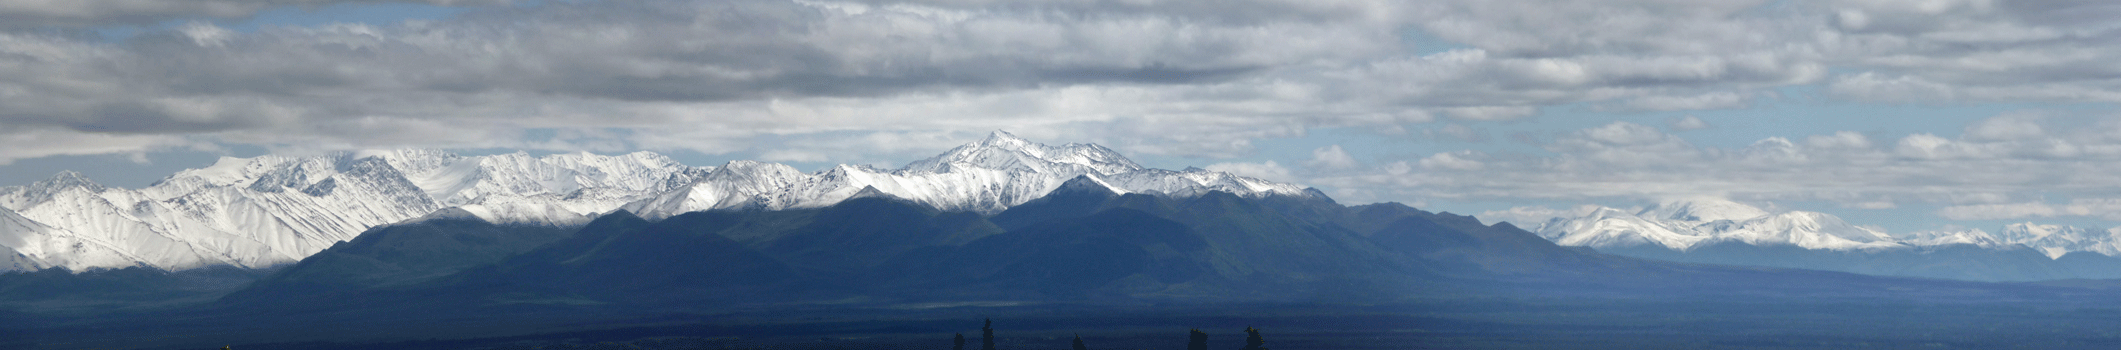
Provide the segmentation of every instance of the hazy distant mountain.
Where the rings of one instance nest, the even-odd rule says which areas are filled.
[[[1562,245],[1590,247],[1608,253],[1678,261],[1813,269],[1883,275],[1997,281],[2022,281],[2079,278],[2121,278],[2121,259],[2111,256],[2121,252],[2121,238],[2115,230],[2093,231],[2064,226],[2026,223],[2007,225],[2001,234],[1993,235],[1981,230],[1919,232],[1897,236],[1849,223],[1829,214],[1801,211],[1773,212],[1715,197],[1669,201],[1641,210],[1631,211],[1595,206],[1577,216],[1552,219],[1536,228],[1539,235]]]
[[[808,174],[782,164],[736,161],[715,167],[690,167],[650,152],[611,156],[582,153],[532,157],[524,153],[468,157],[432,150],[349,152],[313,157],[224,158],[209,167],[182,171],[143,189],[109,188],[68,172],[28,186],[0,187],[0,270],[30,270],[59,267],[75,270],[143,266],[174,270],[219,265],[261,267],[294,262],[375,227],[417,218],[446,209],[494,223],[573,226],[621,208],[653,220],[701,210],[770,210],[826,207],[861,194],[886,195],[942,210],[995,213],[1043,195],[1071,178],[1090,177],[1122,193],[1144,193],[1185,197],[1219,190],[1252,198],[1271,194],[1324,197],[1312,189],[1200,169],[1177,171],[1144,168],[1102,146],[1077,144],[1047,146],[997,132],[984,139],[893,171],[846,165]]]

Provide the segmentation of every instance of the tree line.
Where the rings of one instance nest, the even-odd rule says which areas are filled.
[[[1247,334],[1246,345],[1239,350],[1270,350],[1264,346],[1264,341],[1257,328],[1248,327],[1243,331]],[[1207,343],[1208,334],[1196,328],[1190,330],[1187,350],[1208,350]],[[996,350],[996,343],[993,331],[991,319],[985,319],[981,330],[982,338],[980,350]],[[967,341],[962,332],[954,336],[952,350],[965,350]],[[1072,341],[1072,350],[1087,350],[1085,343],[1078,334]]]

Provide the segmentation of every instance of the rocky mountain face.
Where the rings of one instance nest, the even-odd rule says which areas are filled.
[[[895,170],[846,165],[808,174],[783,164],[740,161],[709,167],[687,166],[649,151],[613,156],[579,153],[534,157],[526,153],[468,157],[435,150],[364,151],[309,157],[224,158],[209,167],[181,171],[143,189],[105,187],[71,172],[29,185],[0,188],[0,270],[124,268],[138,266],[177,270],[211,266],[264,267],[294,262],[373,228],[436,214],[474,217],[491,223],[565,227],[585,224],[591,218],[620,209],[654,220],[702,210],[772,210],[825,207],[862,195],[886,195],[942,210],[993,214],[1041,196],[1070,179],[1089,176],[1117,191],[1183,197],[1221,191],[1254,198],[1271,194],[1324,197],[1321,193],[1298,186],[1203,170],[1174,171],[1145,168],[1104,147],[1084,144],[1042,145],[998,131],[987,138]]]

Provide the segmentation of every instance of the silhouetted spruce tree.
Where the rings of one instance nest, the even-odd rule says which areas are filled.
[[[1197,329],[1192,329],[1190,332],[1190,338],[1187,350],[1207,350],[1206,339],[1207,341],[1207,334]]]
[[[953,350],[964,350],[964,348],[966,341],[962,333],[957,333],[953,340]]]
[[[1075,350],[1087,350],[1087,349],[1080,336],[1076,335],[1072,343],[1072,349]]]
[[[1240,350],[1270,350],[1267,348],[1263,347],[1264,342],[1258,330],[1248,326],[1245,331],[1247,334],[1246,345]]]
[[[983,335],[983,341],[982,350],[996,350],[996,346],[993,331],[991,327],[991,319],[986,319],[982,329]]]

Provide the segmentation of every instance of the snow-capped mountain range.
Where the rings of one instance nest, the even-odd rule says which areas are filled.
[[[2092,252],[2112,256],[2121,256],[2121,227],[2098,230],[2092,230],[2063,225],[2048,225],[2025,222],[2005,225],[1998,234],[1991,234],[1979,229],[1970,229],[1958,231],[1929,231],[1912,233],[1901,239],[1904,243],[1920,246],[1933,246],[1955,244],[1964,244],[1990,248],[2021,246],[2034,249],[2051,258],[2057,258],[2072,252]]]
[[[1043,145],[997,131],[987,138],[893,170],[846,164],[810,174],[782,164],[740,161],[709,167],[692,167],[648,151],[614,156],[579,153],[535,157],[522,153],[470,157],[436,150],[362,151],[310,157],[223,158],[209,167],[181,171],[143,189],[106,188],[70,171],[27,186],[0,188],[0,271],[62,267],[74,270],[144,266],[173,270],[218,265],[261,267],[296,261],[373,227],[426,217],[468,215],[499,223],[574,225],[620,208],[651,219],[704,210],[770,210],[827,206],[855,196],[888,195],[945,210],[991,213],[1040,197],[1074,177],[1087,177],[1117,191],[1186,197],[1219,190],[1249,197],[1279,195],[1324,197],[1316,189],[1199,169],[1176,171],[1145,168],[1105,147],[1088,144]]]
[[[1997,249],[2025,246],[2055,259],[2072,252],[2094,252],[2111,256],[2121,255],[2121,228],[2096,231],[2066,226],[2019,223],[2005,226],[1999,235],[1979,230],[1917,232],[1895,236],[1878,230],[1848,223],[1833,215],[1804,211],[1771,212],[1760,208],[1719,198],[1692,198],[1665,202],[1644,209],[1625,210],[1608,207],[1590,206],[1579,209],[1575,216],[1553,218],[1533,230],[1541,236],[1564,246],[1582,246],[1601,249],[1653,246],[1678,251],[1724,242],[1736,242],[1759,246],[1792,246],[1811,250],[1868,251],[1942,246],[1961,244]]]

